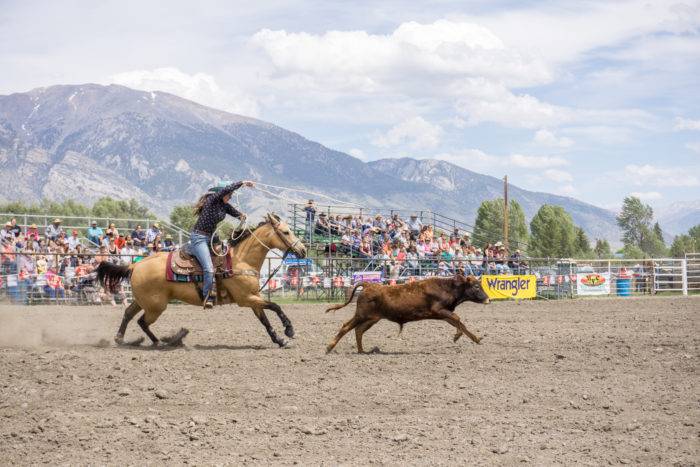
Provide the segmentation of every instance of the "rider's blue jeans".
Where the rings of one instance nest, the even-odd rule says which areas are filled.
[[[214,267],[211,259],[209,247],[210,237],[198,233],[192,232],[190,238],[191,252],[198,260],[202,268],[204,277],[203,292],[205,299],[212,289],[214,277]]]

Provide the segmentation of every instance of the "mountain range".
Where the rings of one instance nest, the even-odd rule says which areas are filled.
[[[431,210],[472,224],[481,200],[502,196],[502,180],[437,160],[385,159],[366,163],[345,153],[331,149],[270,123],[210,108],[165,92],[144,92],[117,85],[58,85],[0,97],[0,200],[38,201],[43,198],[59,200],[75,199],[87,204],[103,196],[135,198],[159,214],[166,215],[173,206],[194,201],[208,186],[222,180],[254,179],[269,184],[303,188],[374,209],[386,208]],[[591,238],[605,238],[617,245],[620,237],[613,212],[573,198],[525,190],[511,185],[509,195],[521,204],[529,220],[541,205],[547,203],[563,206]],[[242,198],[242,208],[253,215],[267,210],[286,211],[285,201],[269,197],[265,193],[248,191]],[[286,198],[298,200],[303,194],[286,192]]]

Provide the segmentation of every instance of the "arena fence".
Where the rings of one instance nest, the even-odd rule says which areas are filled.
[[[637,260],[625,259],[602,259],[590,260],[539,258],[525,258],[520,263],[488,264],[484,268],[481,259],[471,261],[428,259],[401,262],[383,259],[322,257],[324,258],[287,259],[263,290],[270,299],[277,297],[302,300],[338,300],[344,298],[348,289],[361,281],[394,284],[411,282],[429,277],[449,277],[456,273],[473,274],[483,278],[482,283],[487,284],[486,277],[498,276],[502,278],[534,278],[536,285],[535,298],[558,299],[582,297],[613,296],[626,297],[664,293],[688,295],[686,259],[669,258]],[[265,270],[274,271],[279,265],[279,260],[269,259]],[[261,287],[267,279],[267,275],[263,274]]]
[[[501,283],[520,279],[533,281],[533,295],[527,298],[513,293],[512,298],[561,299],[583,297],[608,296],[626,297],[659,294],[685,295],[700,290],[700,255],[678,259],[667,258],[638,260],[618,259],[591,260],[540,258],[525,258],[521,262],[500,264],[487,263],[485,269],[481,259],[466,260],[416,259],[401,262],[387,259],[319,257],[300,259],[288,256],[281,265],[279,258],[270,256],[263,265],[260,282],[264,294],[271,299],[334,301],[344,299],[349,289],[359,282],[373,282],[387,284],[409,283],[431,277],[449,277],[456,273],[473,274],[482,278],[482,283],[488,285],[488,278],[499,278]],[[0,302],[31,304],[51,303],[68,304],[120,304],[131,299],[131,289],[126,281],[117,295],[110,294],[97,284],[94,268],[99,261],[108,261],[119,264],[128,264],[142,260],[145,255],[116,255],[102,256],[91,253],[76,255],[64,254],[12,253],[0,253]],[[270,271],[277,272],[267,281]]]
[[[2,252],[0,256],[0,302],[8,302],[16,304],[59,304],[76,305],[123,304],[131,300],[131,288],[127,282],[123,282],[118,294],[110,294],[97,283],[95,268],[99,261],[105,260],[117,264],[128,264],[142,260],[144,255],[101,255],[90,253],[75,255],[33,253],[35,252],[14,253]]]

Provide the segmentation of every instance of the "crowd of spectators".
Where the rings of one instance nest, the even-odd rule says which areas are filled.
[[[139,261],[145,257],[160,251],[172,251],[175,246],[171,235],[162,233],[159,223],[154,223],[150,228],[144,229],[138,224],[135,229],[120,230],[112,223],[101,228],[95,220],[82,233],[77,229],[64,229],[62,219],[56,219],[41,232],[37,225],[20,226],[14,217],[0,229],[0,286],[4,280],[7,287],[14,286],[23,301],[37,295],[60,300],[77,293],[92,302],[107,301],[116,305],[115,298],[125,302],[124,294],[111,295],[96,286],[94,270],[99,263],[106,261],[118,264],[128,264]]]
[[[417,215],[412,213],[407,221],[395,213],[386,219],[380,214],[370,217],[347,214],[330,215],[323,212],[309,216],[309,208],[314,207],[311,199],[307,205],[307,227],[313,225],[313,235],[318,239],[331,239],[326,247],[328,253],[341,253],[361,258],[374,259],[387,265],[388,275],[424,275],[428,274],[449,275],[460,273],[479,275],[484,274],[518,273],[525,270],[526,265],[519,249],[510,254],[501,241],[494,244],[488,243],[482,247],[472,244],[470,233],[456,228],[450,233],[435,230],[433,225],[424,225]]]

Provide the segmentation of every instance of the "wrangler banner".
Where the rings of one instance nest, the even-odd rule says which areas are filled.
[[[536,297],[536,277],[533,275],[483,275],[481,279],[482,286],[487,295],[492,299],[531,299]]]

